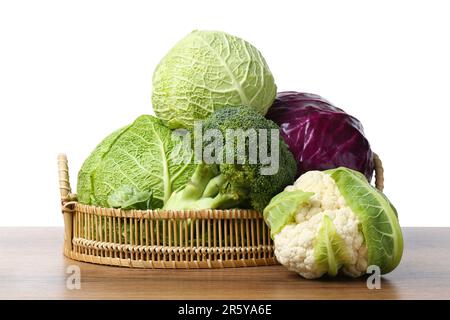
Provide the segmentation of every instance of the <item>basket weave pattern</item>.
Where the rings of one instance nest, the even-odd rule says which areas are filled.
[[[245,267],[277,264],[274,254],[274,248],[269,231],[260,214],[254,210],[233,209],[229,210],[172,211],[158,210],[126,210],[97,207],[78,203],[75,195],[71,193],[69,179],[67,159],[65,155],[59,155],[58,160],[60,188],[65,225],[65,236],[64,253],[67,257],[81,261],[107,265],[142,268],[208,268]]]

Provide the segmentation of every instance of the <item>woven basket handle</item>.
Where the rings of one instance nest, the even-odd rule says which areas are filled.
[[[58,161],[58,171],[60,191],[61,202],[63,206],[63,211],[68,204],[76,201],[76,194],[71,193],[71,189],[69,177],[68,162],[67,158],[65,154],[59,154],[57,159]]]
[[[378,190],[383,191],[384,187],[384,170],[382,162],[378,155],[375,153],[374,152],[373,156],[375,172],[375,185]]]
[[[67,158],[65,154],[59,154],[57,160],[58,158],[58,172],[59,178],[60,194],[62,203],[66,203],[68,196],[71,192],[71,188],[69,178],[68,166],[68,162]]]
[[[73,220],[74,205],[76,202],[76,195],[71,193],[71,189],[69,177],[68,164],[67,158],[65,154],[59,154],[57,159],[58,161],[58,170],[60,190],[61,201],[62,211],[64,218],[64,250],[66,254],[72,250]]]

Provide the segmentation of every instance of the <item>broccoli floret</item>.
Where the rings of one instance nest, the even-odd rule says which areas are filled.
[[[261,168],[268,167],[268,163],[262,163],[260,158],[261,152],[271,156],[271,129],[280,130],[277,125],[252,109],[247,107],[226,107],[218,110],[202,123],[203,132],[213,129],[220,131],[225,141],[227,141],[227,133],[233,132],[234,138],[230,144],[225,143],[218,153],[212,155],[218,160],[211,164],[203,162],[198,164],[188,184],[183,188],[174,192],[166,203],[163,209],[174,210],[204,209],[251,208],[262,211],[269,202],[272,197],[283,190],[285,186],[293,183],[297,172],[296,161],[281,137],[277,134],[279,150],[278,160],[274,157],[279,163],[278,170],[273,174],[262,174]],[[248,139],[248,129],[255,129],[257,133],[257,143]],[[227,163],[226,159],[227,153],[234,156],[234,163]],[[250,159],[250,150],[258,155],[256,163]],[[238,140],[245,141],[244,148],[239,148]],[[259,147],[266,147],[268,152],[263,152]],[[265,141],[261,141],[261,137],[267,133]],[[265,133],[258,129],[266,129]],[[205,141],[203,147],[210,142]],[[237,162],[239,158],[244,161]]]

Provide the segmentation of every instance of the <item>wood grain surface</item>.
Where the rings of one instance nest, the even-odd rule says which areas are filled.
[[[394,272],[382,277],[380,290],[368,290],[365,279],[342,279],[306,280],[280,266],[205,270],[146,270],[101,266],[69,260],[62,255],[63,235],[63,228],[15,228],[1,227],[0,232],[0,299],[450,299],[450,228],[404,228],[405,250],[401,264]],[[81,289],[68,290],[66,286],[67,268],[72,265],[79,266],[81,271]]]

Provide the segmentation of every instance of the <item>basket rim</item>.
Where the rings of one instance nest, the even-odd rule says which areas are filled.
[[[207,220],[222,219],[264,219],[260,212],[253,209],[214,209],[192,210],[174,210],[154,209],[142,210],[134,209],[126,210],[118,208],[112,208],[104,207],[82,204],[76,201],[70,201],[65,203],[65,207],[68,212],[78,212],[107,217],[126,218],[149,219],[153,220],[176,219],[203,219]]]

